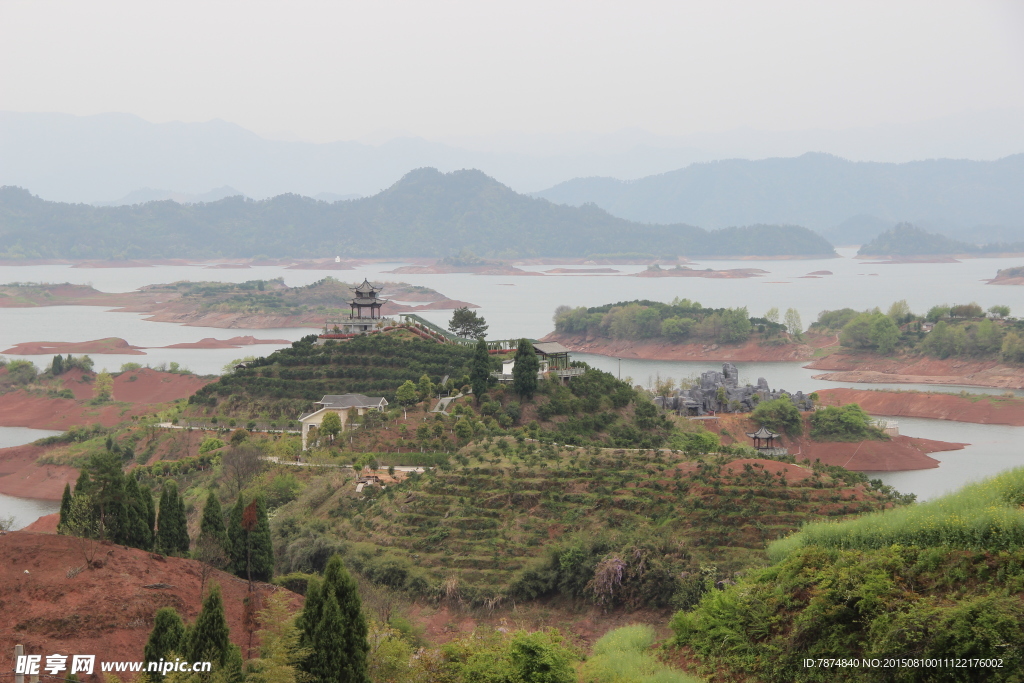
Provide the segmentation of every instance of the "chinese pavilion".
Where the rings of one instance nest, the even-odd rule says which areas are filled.
[[[373,286],[364,278],[364,282],[354,289],[355,297],[349,301],[351,312],[350,317],[354,319],[381,319],[381,307],[389,300],[379,299],[378,295],[382,288]]]

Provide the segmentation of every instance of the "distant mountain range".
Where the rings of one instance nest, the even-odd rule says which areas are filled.
[[[330,203],[292,194],[257,201],[238,196],[207,203],[184,204],[169,200],[113,207],[48,202],[16,186],[0,188],[0,259],[48,258],[91,259],[247,257],[445,257],[466,249],[491,258],[621,255],[666,257],[783,256],[834,256],[830,242],[803,227],[791,225],[756,225],[709,232],[687,224],[647,225],[618,218],[593,205],[570,207],[517,193],[479,171],[442,172],[427,167],[409,173],[391,187],[371,197]]]
[[[628,182],[606,177],[576,178],[535,194],[554,202],[575,206],[592,203],[617,216],[640,222],[661,223],[683,222],[714,228],[758,222],[799,224],[816,230],[837,244],[860,244],[904,220],[968,241],[1024,241],[1024,153],[993,161],[934,160],[899,163],[851,162],[828,154],[809,153],[798,157],[757,160],[730,160],[696,164],[677,170]]]

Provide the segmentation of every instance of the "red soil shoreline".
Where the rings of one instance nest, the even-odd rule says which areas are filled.
[[[853,471],[905,471],[936,468],[940,466],[939,461],[928,454],[961,449],[968,444],[939,441],[914,437],[898,436],[886,441],[840,442],[817,442],[808,438],[809,424],[806,416],[804,435],[799,437],[782,437],[783,444],[799,462],[805,459],[843,467]],[[749,446],[749,439],[742,435],[757,428],[747,415],[721,415],[718,420],[708,420],[703,423],[707,428],[719,434],[723,444],[741,443]],[[722,430],[728,431],[729,435],[722,435]]]
[[[946,420],[982,424],[1001,424],[1015,426],[1024,426],[1024,399],[992,396],[978,399],[962,397],[954,394],[931,393],[911,391],[903,392],[880,391],[839,388],[818,391],[822,405],[843,405],[857,402],[868,414],[901,417],[911,417]]]
[[[841,351],[813,361],[804,367],[812,369],[828,370],[833,372],[813,376],[817,379],[867,383],[904,383],[978,386],[1019,389],[1024,387],[1024,367],[1011,367],[996,361],[971,361],[956,359],[938,359],[921,356],[910,356],[891,358],[867,354]]]

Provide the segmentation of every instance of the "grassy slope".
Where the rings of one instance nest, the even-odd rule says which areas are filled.
[[[794,536],[774,543],[769,551],[777,564],[747,577],[734,589],[710,595],[692,612],[681,612],[672,620],[678,641],[703,657],[710,670],[724,667],[735,675],[742,671],[767,681],[822,680],[1017,680],[1024,661],[1024,541],[1024,470],[1017,469],[929,502],[835,524],[813,524]],[[800,664],[804,657],[889,658],[993,658],[1002,662],[1002,669],[980,666],[936,668],[909,666],[898,669],[806,669]]]

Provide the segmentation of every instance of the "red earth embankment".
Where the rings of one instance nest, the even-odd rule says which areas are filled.
[[[22,531],[40,533],[56,534],[60,518],[60,513],[53,513],[53,514],[41,516],[36,520],[22,529]]]
[[[37,459],[46,453],[46,448],[29,444],[0,450],[0,493],[13,496],[49,500],[60,500],[66,483],[74,484],[80,472],[75,468],[61,465],[36,465]]]
[[[868,353],[853,353],[841,351],[813,361],[804,367],[832,371],[813,378],[835,381],[871,383],[906,383],[996,387],[1005,388],[1024,388],[1024,367],[1007,366],[998,361],[973,361],[954,359],[938,359],[921,356],[882,357]]]
[[[819,460],[825,464],[841,466],[854,471],[901,471],[936,468],[940,462],[927,454],[962,449],[966,444],[945,442],[904,436],[898,436],[886,441],[838,442],[821,442],[810,440],[808,416],[805,416],[804,436],[796,437],[782,436],[781,443],[799,462],[806,459],[812,462]],[[756,430],[757,426],[745,415],[721,415],[718,420],[703,420],[704,426],[720,435],[723,444],[740,444],[751,445],[751,440],[745,435]]]
[[[698,343],[676,344],[663,339],[644,340],[640,341],[569,335],[551,332],[540,341],[557,341],[571,351],[624,358],[651,360],[686,361],[787,362],[807,360],[813,357],[814,348],[807,344],[786,344],[775,346],[762,345],[753,340],[741,345],[702,344]]]
[[[22,643],[27,654],[96,654],[96,670],[102,661],[140,661],[157,609],[167,606],[175,608],[187,623],[194,622],[201,606],[201,564],[193,560],[159,556],[145,551],[71,537],[18,531],[0,537],[0,621],[0,641],[9,644]],[[248,596],[247,582],[222,572],[212,571],[207,581],[220,584],[232,641],[243,648],[243,656],[257,656],[246,651],[248,637],[243,618],[243,600]],[[293,609],[301,608],[301,596],[267,584],[257,584],[263,599],[273,592],[285,592]],[[13,647],[0,648],[0,670],[13,671]]]
[[[20,389],[0,395],[0,426],[64,430],[76,425],[88,425],[99,423],[110,428],[134,416],[150,413],[152,405],[189,397],[212,380],[186,374],[166,373],[145,368],[122,373],[113,379],[113,403],[90,406],[88,402],[94,395],[94,376],[76,369],[61,375],[63,387],[71,391],[76,398],[52,398],[43,394]],[[134,404],[127,407],[123,403]]]
[[[245,346],[265,344],[288,344],[293,343],[289,340],[275,339],[259,339],[252,336],[238,336],[225,340],[221,340],[213,338],[204,338],[197,342],[172,344],[164,347],[147,347],[151,348],[205,349],[238,348]]]
[[[141,348],[133,346],[123,339],[117,338],[106,338],[104,339],[81,342],[23,342],[5,350],[1,353],[15,355],[43,355],[68,354],[109,354],[132,355],[145,355]]]
[[[901,391],[897,392],[838,388],[817,391],[823,405],[843,405],[856,402],[869,414],[875,415],[929,418],[983,424],[1001,424],[1024,427],[1024,399],[993,396],[980,396],[964,397],[952,394]]]

